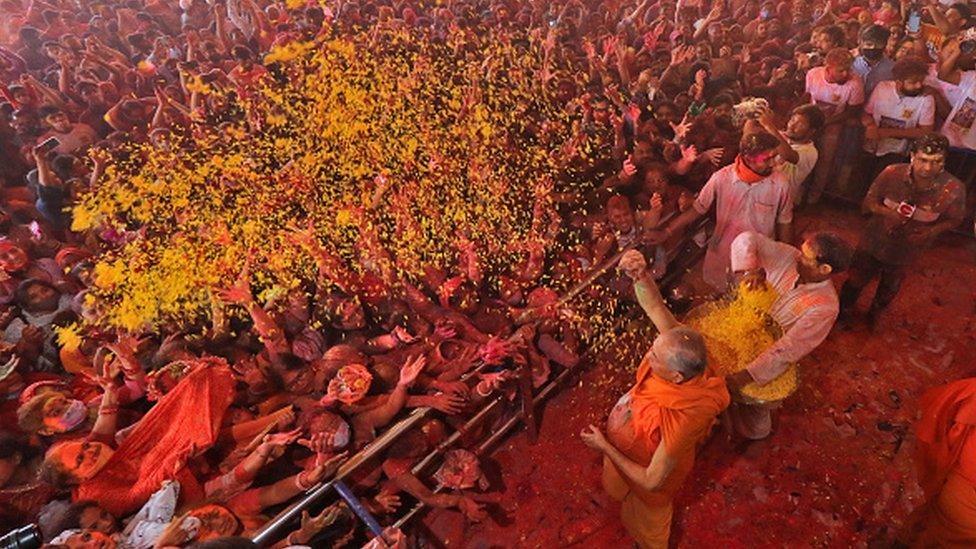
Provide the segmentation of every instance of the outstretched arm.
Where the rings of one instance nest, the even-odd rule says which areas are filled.
[[[639,303],[658,331],[662,333],[680,325],[667,306],[653,278],[647,269],[646,261],[641,253],[635,250],[630,250],[622,256],[619,264],[621,269],[634,281],[634,289]]]

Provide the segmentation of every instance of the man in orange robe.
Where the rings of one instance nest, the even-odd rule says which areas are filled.
[[[672,500],[693,467],[697,445],[707,436],[716,418],[729,404],[730,398],[723,379],[705,373],[706,351],[702,335],[680,324],[669,311],[646,267],[643,255],[631,250],[621,258],[620,266],[634,281],[637,300],[660,332],[640,364],[635,386],[619,400],[609,416],[606,436],[593,424],[581,434],[586,445],[604,454],[603,487],[615,499],[622,502],[621,518],[628,531],[641,548],[667,548],[672,515]]]
[[[968,378],[929,390],[920,400],[921,418],[917,424],[916,465],[919,482],[926,494],[926,502],[914,513],[908,536],[911,547],[968,548],[976,547],[976,378]]]

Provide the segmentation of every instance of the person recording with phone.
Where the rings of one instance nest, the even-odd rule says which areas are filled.
[[[956,226],[962,221],[965,211],[965,188],[960,180],[945,171],[945,161],[949,146],[948,140],[943,136],[935,133],[929,133],[913,141],[910,163],[891,165],[879,174],[872,184],[862,204],[862,210],[871,217],[862,230],[861,237],[850,268],[850,276],[840,292],[841,321],[850,324],[857,301],[864,287],[874,279],[878,279],[878,286],[868,312],[867,321],[872,329],[876,326],[881,314],[894,299],[909,268],[923,250],[931,246],[938,236]]]

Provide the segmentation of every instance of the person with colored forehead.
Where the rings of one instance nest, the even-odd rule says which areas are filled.
[[[603,487],[611,497],[622,503],[621,520],[639,547],[646,548],[668,548],[673,510],[672,500],[694,465],[697,445],[707,436],[718,415],[729,405],[730,397],[723,380],[706,373],[706,351],[704,339],[698,332],[678,322],[667,307],[641,253],[631,249],[622,256],[619,266],[633,281],[638,301],[659,332],[638,368],[635,385],[617,403],[608,416],[606,435],[592,424],[581,435],[585,444],[603,455]]]
[[[716,218],[715,228],[708,244],[704,262],[703,280],[717,290],[722,291],[728,287],[731,243],[741,232],[752,231],[787,243],[792,237],[793,203],[791,199],[789,182],[783,173],[775,170],[780,140],[764,131],[745,135],[740,144],[740,153],[735,162],[715,172],[702,189],[692,207],[671,221],[663,231],[653,231],[649,237],[652,244],[660,244],[682,229],[698,220],[714,207]]]

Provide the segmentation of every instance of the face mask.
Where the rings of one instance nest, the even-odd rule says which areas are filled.
[[[60,432],[67,432],[72,430],[79,426],[87,419],[88,411],[86,404],[79,400],[71,400],[69,405],[65,411],[60,417],[55,419],[56,429]]]
[[[881,48],[866,48],[860,50],[862,56],[867,59],[872,61],[879,60],[883,56],[884,50]]]

